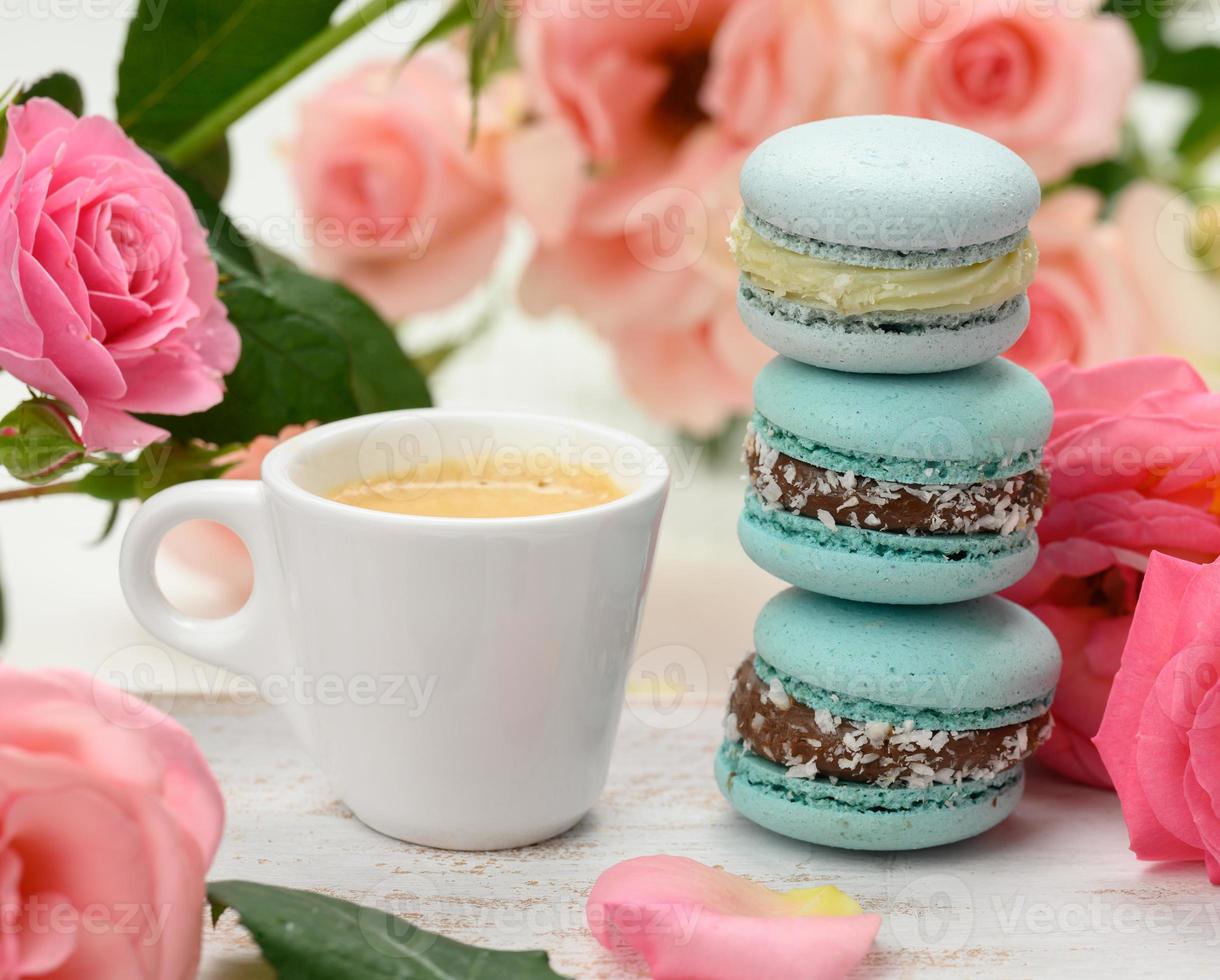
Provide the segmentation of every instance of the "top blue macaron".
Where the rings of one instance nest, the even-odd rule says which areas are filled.
[[[754,638],[757,656],[785,677],[795,697],[802,686],[814,708],[823,694],[835,696],[838,714],[850,715],[849,702],[864,702],[858,712],[882,718],[891,707],[900,715],[922,709],[951,717],[973,715],[964,727],[994,727],[1032,718],[1044,711],[1060,674],[1060,650],[1052,633],[1034,614],[996,595],[940,606],[888,605],[854,602],[792,588],[770,599],[756,621]]]
[[[900,482],[917,484],[966,483],[1015,475],[1036,467],[1051,430],[1054,407],[1048,392],[1033,374],[1008,360],[998,359],[960,370],[923,375],[851,374],[820,368],[778,356],[765,366],[754,381],[755,426],[764,442],[791,456],[826,468]]]
[[[750,154],[741,171],[740,189],[747,216],[759,233],[794,251],[808,252],[807,243],[891,252],[955,253],[972,262],[1010,250],[1023,236],[1041,198],[1038,180],[1021,158],[1003,145],[974,131],[921,118],[878,115],[835,118],[792,127],[767,138]]]

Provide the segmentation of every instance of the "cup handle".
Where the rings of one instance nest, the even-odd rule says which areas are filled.
[[[275,546],[268,523],[264,487],[259,481],[231,480],[206,480],[177,485],[156,494],[140,506],[125,534],[120,557],[121,586],[127,602],[137,621],[159,640],[197,658],[237,674],[263,677],[275,670],[280,650],[274,625],[281,598]],[[208,519],[227,526],[241,538],[250,552],[254,569],[254,585],[250,598],[238,612],[216,620],[189,616],[174,608],[166,599],[155,578],[155,559],[161,539],[175,526],[192,519]]]

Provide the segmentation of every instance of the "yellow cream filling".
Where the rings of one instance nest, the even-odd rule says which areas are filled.
[[[1014,251],[976,264],[953,268],[913,269],[886,269],[852,266],[786,250],[757,234],[739,211],[732,223],[729,238],[730,250],[739,268],[757,285],[780,296],[846,315],[880,311],[934,310],[948,312],[967,312],[999,304],[1023,292],[1034,277],[1038,254],[1032,239],[1026,238]]]

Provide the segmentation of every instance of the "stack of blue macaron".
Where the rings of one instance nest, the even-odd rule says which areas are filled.
[[[793,586],[766,605],[755,624],[755,648],[735,676],[716,773],[722,792],[743,815],[772,830],[813,843],[877,850],[906,849],[947,843],[980,833],[1005,819],[1022,794],[1024,761],[1047,737],[1060,656],[1054,638],[1033,614],[993,594],[1024,577],[1037,555],[1036,529],[1049,489],[1040,458],[1053,421],[1050,397],[1034,375],[998,356],[1019,338],[1029,319],[1026,291],[1038,259],[1027,226],[1039,202],[1039,183],[1017,155],[977,133],[926,120],[866,115],[805,124],[771,136],[750,155],[741,173],[742,210],[733,222],[729,243],[741,272],[737,306],[748,329],[780,354],[759,373],[745,451],[750,478],[738,536],[752,561]]]

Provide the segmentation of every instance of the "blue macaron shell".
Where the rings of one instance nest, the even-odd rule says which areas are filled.
[[[923,253],[905,256],[906,264],[927,265],[941,255],[947,264],[970,264],[988,256],[974,247],[996,242],[1007,252],[1022,233],[1040,203],[1040,185],[1030,168],[1010,149],[976,132],[926,119],[890,116],[856,116],[823,120],[793,127],[765,139],[744,162],[740,179],[741,199],[762,235],[769,224],[781,234],[806,241],[882,252]],[[886,265],[867,253],[839,257],[854,264]],[[775,243],[791,248],[802,243],[780,240]]]
[[[832,531],[816,519],[767,508],[751,489],[738,523],[738,538],[745,552],[755,564],[791,585],[847,599],[904,604],[939,604],[963,601],[999,591],[1016,583],[1030,571],[1037,557],[1037,538],[1031,533],[915,536],[839,526]]]
[[[833,370],[860,373],[910,374],[949,371],[976,365],[1002,354],[1018,340],[1028,324],[1029,304],[1024,294],[996,306],[966,313],[924,313],[843,315],[780,297],[743,278],[738,290],[737,306],[740,317],[750,332],[769,348],[795,361]]]
[[[722,794],[741,814],[761,826],[791,838],[825,846],[874,851],[911,850],[950,843],[978,835],[1002,822],[1014,809],[1024,790],[1023,766],[1016,766],[991,783],[969,780],[959,785],[934,785],[922,790],[818,779],[788,777],[784,768],[750,753],[736,743],[725,742],[715,758],[715,775]]]
[[[858,719],[899,721],[920,711],[928,712],[916,726],[964,730],[1013,724],[1039,716],[1049,703],[1060,672],[1060,650],[1053,634],[1035,615],[1015,603],[993,595],[949,605],[905,606],[850,601],[793,588],[777,594],[764,606],[755,622],[754,640],[757,657],[781,674],[785,691],[807,706],[832,708],[835,714]]]
[[[780,356],[767,364],[755,379],[756,426],[764,440],[784,453],[817,465],[896,482],[928,484],[968,483],[1014,475],[1035,467],[1051,429],[1054,408],[1048,392],[1033,374],[1007,360],[997,359],[962,370],[920,375],[861,374],[832,371]]]

